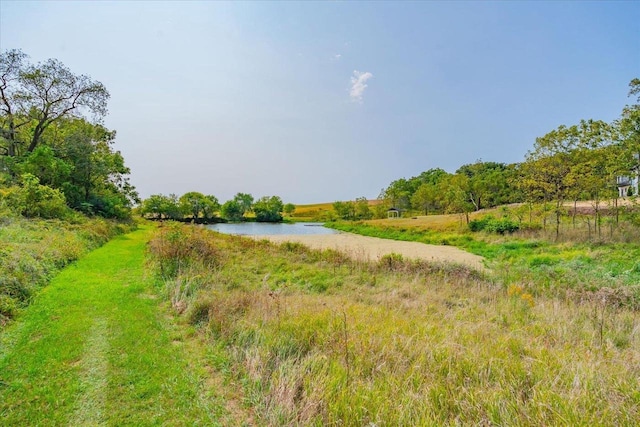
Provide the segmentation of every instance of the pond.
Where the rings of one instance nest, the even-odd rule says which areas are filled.
[[[322,223],[301,222],[295,223],[269,223],[246,222],[242,223],[222,223],[209,225],[206,227],[218,232],[226,234],[245,235],[301,235],[324,234],[336,234],[340,232],[324,227]]]

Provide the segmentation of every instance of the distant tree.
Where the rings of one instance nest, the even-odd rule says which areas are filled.
[[[508,178],[508,170],[506,165],[502,163],[490,162],[483,162],[479,160],[477,162],[461,166],[456,172],[458,174],[464,174],[469,179],[468,192],[469,201],[474,205],[475,210],[479,210],[488,207],[509,203],[512,195]]]
[[[629,173],[633,172],[637,173],[640,168],[640,79],[636,78],[629,83],[629,96],[638,96],[636,103],[625,106],[622,112],[621,118],[614,123],[621,149],[620,165]]]
[[[419,175],[417,177],[413,177],[409,180],[412,193],[415,193],[420,186],[424,184],[428,184],[437,185],[445,179],[449,174],[441,168],[434,168],[423,172]]]
[[[370,219],[374,216],[369,206],[369,200],[365,197],[361,197],[355,199],[354,206],[354,215],[355,219],[364,220]]]
[[[260,222],[277,222],[282,221],[282,214],[284,206],[282,200],[277,196],[264,196],[256,201],[253,205],[253,210],[256,216],[256,220]]]
[[[413,183],[403,178],[401,178],[392,182],[387,188],[384,193],[384,199],[387,200],[390,206],[403,209],[407,209],[410,205],[410,199],[413,192],[413,187],[417,182]]]
[[[247,193],[237,193],[233,199],[238,205],[241,211],[243,216],[247,213],[252,211],[253,203],[254,203],[254,199],[252,195]]]
[[[439,190],[436,184],[428,183],[424,183],[416,190],[411,199],[411,204],[414,209],[422,211],[427,216],[430,210],[435,210],[439,207],[438,200],[438,196]]]
[[[180,207],[183,213],[189,215],[194,219],[198,219],[203,211],[204,206],[206,202],[206,197],[204,194],[197,192],[187,192],[179,198]]]
[[[218,200],[215,196],[211,195],[206,195],[202,201],[202,210],[205,220],[209,220],[213,218],[215,214],[220,208],[220,204]]]
[[[441,184],[440,202],[444,207],[445,211],[451,213],[458,213],[463,214],[467,224],[469,223],[469,214],[473,209],[473,205],[469,200],[469,178],[463,174],[455,174],[447,177]]]
[[[27,55],[16,49],[0,53],[0,131],[3,154],[10,157],[35,150],[39,144],[44,133],[50,125],[62,119],[72,117],[81,117],[88,113],[98,120],[106,115],[109,93],[100,82],[92,80],[87,76],[74,74],[58,60],[52,59],[34,65],[27,63]],[[21,128],[26,129],[26,134],[20,134]]]
[[[243,209],[237,201],[232,199],[224,203],[221,207],[221,215],[226,219],[230,221],[243,221]]]
[[[296,208],[296,206],[295,205],[291,203],[284,204],[283,211],[286,215],[290,216],[295,212]]]
[[[178,197],[174,194],[167,196],[156,194],[142,201],[140,209],[140,213],[144,216],[150,216],[155,219],[182,219],[182,212],[180,206]]]
[[[337,216],[341,219],[346,220],[350,220],[355,219],[355,206],[354,202],[350,201],[335,201],[332,206]]]

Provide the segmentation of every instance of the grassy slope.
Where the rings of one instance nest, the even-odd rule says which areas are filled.
[[[0,351],[0,425],[211,425],[224,413],[223,406],[203,380],[205,372],[201,358],[182,339],[179,328],[171,324],[171,318],[161,309],[150,280],[143,274],[145,245],[151,231],[146,228],[115,239],[64,270],[41,292],[25,315],[3,334]]]
[[[0,328],[18,313],[22,307],[26,306],[39,289],[44,286],[61,268],[104,243],[114,236],[133,229],[133,224],[127,224],[96,218],[85,218],[78,215],[74,222],[57,220],[28,219],[20,217],[7,216],[0,212]]]
[[[560,241],[554,242],[553,230],[532,232],[526,231],[502,236],[495,234],[469,232],[460,215],[435,215],[408,219],[374,220],[362,222],[348,222],[328,223],[328,227],[369,236],[434,244],[453,245],[487,258],[489,267],[494,271],[496,278],[507,284],[525,285],[531,293],[552,292],[564,293],[568,289],[580,292],[596,290],[602,288],[617,288],[623,291],[623,303],[640,308],[640,245],[637,240],[638,229],[623,223],[615,232],[612,242],[605,242],[609,239],[608,228],[603,235],[603,240],[588,241],[584,224],[578,222],[576,229],[568,218],[564,222]],[[499,210],[493,210],[473,214],[472,218],[489,213],[498,216]]]
[[[389,258],[377,264],[353,262],[333,251],[310,251],[298,244],[273,245],[238,237],[210,234],[193,227],[180,232],[172,228],[152,246],[167,258],[192,250],[188,259],[197,259],[196,253],[212,253],[203,240],[210,239],[219,256],[217,268],[204,268],[199,264],[183,265],[182,274],[166,283],[169,289],[190,289],[191,297],[174,301],[178,306],[186,301],[185,316],[211,337],[217,367],[244,385],[248,403],[255,409],[258,423],[270,425],[636,425],[640,405],[638,320],[635,312],[608,308],[598,300],[579,304],[543,295],[534,297],[518,286],[499,287],[465,270],[445,266],[417,265]]]

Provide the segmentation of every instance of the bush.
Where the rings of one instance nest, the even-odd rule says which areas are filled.
[[[518,223],[507,218],[497,219],[489,215],[482,218],[473,220],[469,222],[469,228],[472,232],[485,231],[499,234],[512,233],[520,229],[520,227]]]
[[[70,211],[66,204],[65,196],[60,191],[40,184],[39,179],[31,174],[22,174],[22,187],[13,186],[6,190],[1,194],[4,204],[16,213],[29,217],[54,218],[64,218]]]

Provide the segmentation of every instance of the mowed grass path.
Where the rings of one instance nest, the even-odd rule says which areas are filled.
[[[0,426],[61,425],[190,425],[213,425],[229,423],[222,399],[214,389],[203,355],[193,347],[192,340],[183,341],[184,328],[175,324],[158,297],[151,280],[144,273],[144,259],[145,245],[151,234],[151,228],[143,228],[130,234],[118,237],[62,271],[39,295],[23,316],[0,337]]]

